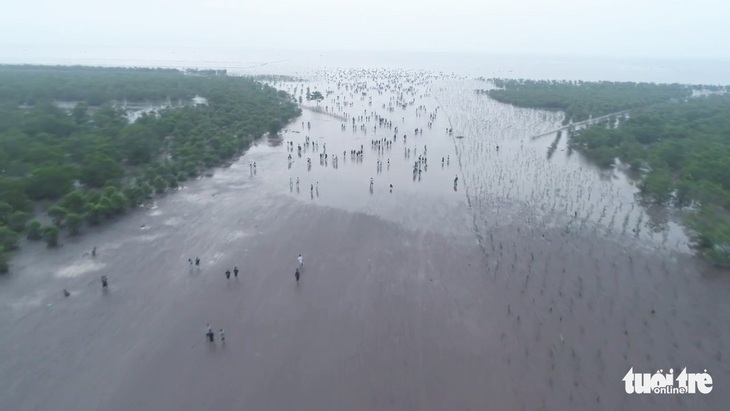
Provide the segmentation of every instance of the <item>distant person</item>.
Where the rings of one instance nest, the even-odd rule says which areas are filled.
[[[231,270],[226,270],[225,273],[227,279],[230,279],[231,272],[229,271]]]
[[[193,265],[193,261],[190,257],[188,260],[189,264],[190,265],[192,266]]]
[[[200,261],[199,257],[196,257],[195,261],[195,265],[198,266],[200,265]]]
[[[299,282],[300,276],[300,271],[298,267],[295,271],[295,278],[297,282]]]
[[[108,286],[108,282],[106,274],[101,277],[102,287],[104,289],[106,289]]]
[[[303,266],[303,258],[301,254],[300,254],[297,259],[298,260],[298,264],[301,269]]]
[[[96,249],[98,248],[94,247],[93,246],[92,252],[92,256],[96,256]]]
[[[225,343],[225,340],[226,338],[224,329],[221,328],[219,331],[219,336],[222,343]]]
[[[208,323],[205,336],[206,335],[209,341],[210,342],[214,342],[214,333],[212,329]]]
[[[233,271],[235,279],[236,278],[238,277],[238,273],[239,271],[237,267],[238,266],[235,266]]]

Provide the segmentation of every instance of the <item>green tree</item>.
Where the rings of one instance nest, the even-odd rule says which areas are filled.
[[[83,217],[79,214],[73,212],[66,215],[66,227],[68,228],[69,232],[72,236],[76,236],[80,233],[80,229],[83,222]]]
[[[5,226],[0,226],[0,252],[6,252],[11,251],[17,249],[18,243],[18,236],[16,232]]]
[[[106,211],[101,205],[97,204],[91,204],[88,208],[86,212],[85,217],[86,221],[91,225],[98,225],[101,221],[106,212]]]
[[[149,183],[145,182],[139,185],[143,195],[143,199],[150,199],[154,191],[153,187],[149,184]]]
[[[161,177],[159,176],[155,178],[154,183],[155,192],[159,194],[163,193],[166,190],[167,186],[167,182]]]
[[[28,223],[26,227],[27,237],[30,240],[40,240],[42,237],[42,227],[40,222],[36,220],[33,220]]]
[[[88,161],[82,168],[80,178],[83,183],[91,187],[98,188],[102,187],[108,182],[113,181],[119,178],[123,175],[123,170],[115,160],[108,156],[103,154],[93,154]]]
[[[107,218],[111,218],[115,215],[115,211],[112,203],[109,197],[103,195],[100,199],[98,205],[102,208],[100,208],[103,212],[103,216]]]
[[[270,121],[268,130],[271,135],[275,135],[279,133],[279,132],[283,127],[281,122],[277,119],[274,119]]]
[[[119,192],[114,192],[109,199],[111,208],[115,214],[120,214],[125,212],[129,204],[128,200],[123,193]]]
[[[170,175],[167,179],[167,183],[170,188],[176,188],[180,185],[179,184],[177,180],[174,176]]]
[[[671,173],[666,169],[662,168],[660,169],[652,170],[643,180],[639,185],[639,187],[642,193],[652,198],[657,204],[664,204],[671,198],[673,187],[673,183]]]
[[[23,178],[11,178],[0,176],[0,198],[2,198],[2,202],[9,204],[14,210],[26,210],[30,209],[30,202],[26,193],[25,184]]]
[[[74,190],[63,197],[59,204],[66,209],[71,212],[77,213],[81,213],[87,205],[87,201],[85,196],[82,192],[78,190]]]
[[[49,208],[47,212],[52,219],[55,226],[61,226],[68,212],[66,209],[60,206],[56,205]]]
[[[22,211],[15,211],[10,214],[8,221],[8,226],[13,230],[18,233],[22,232],[25,228],[25,224],[30,217],[29,213]]]
[[[74,173],[72,169],[68,167],[61,167],[49,166],[36,168],[33,172],[26,186],[27,195],[31,198],[36,200],[51,199],[56,199],[62,196],[73,187]]]
[[[149,163],[158,150],[156,141],[157,139],[153,130],[141,124],[134,124],[124,128],[120,133],[118,143],[121,151],[129,164],[136,165]]]
[[[52,226],[47,226],[42,229],[43,238],[46,242],[49,247],[54,247],[58,245],[59,231],[58,227],[51,225]]]
[[[324,96],[318,91],[312,92],[308,99],[310,100],[314,100],[318,103],[317,104],[324,99]]]
[[[127,199],[131,207],[135,207],[140,205],[144,201],[145,197],[143,192],[139,185],[135,184],[136,185],[131,185],[124,188],[123,191],[124,195]]]

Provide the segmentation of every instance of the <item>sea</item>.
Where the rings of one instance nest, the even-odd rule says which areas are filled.
[[[421,70],[471,77],[599,81],[628,81],[666,83],[730,85],[730,60],[684,60],[680,58],[650,59],[594,56],[494,54],[484,53],[479,54],[436,52],[316,51],[302,50],[261,50],[227,47],[179,47],[65,46],[61,47],[39,46],[6,46],[0,49],[0,64],[84,65],[114,67],[207,68],[226,69],[233,74],[272,74],[304,76],[326,69],[345,68]]]

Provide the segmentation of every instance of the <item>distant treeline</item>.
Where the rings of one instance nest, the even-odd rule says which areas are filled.
[[[275,133],[301,112],[287,94],[248,78],[201,72],[191,75],[178,70],[74,67],[0,66],[0,271],[7,271],[7,261],[3,253],[15,249],[21,234],[32,240],[44,239],[50,247],[58,243],[60,229],[76,236],[85,224],[98,224],[167,190],[213,166],[232,158],[249,146],[253,139],[267,132]],[[111,102],[122,100],[133,102],[161,102],[168,99],[188,99],[197,95],[207,98],[208,105],[181,105],[145,115],[130,124],[125,113]],[[43,224],[44,217],[33,220],[37,204],[43,205],[52,224]],[[65,110],[53,103],[60,100],[78,102],[72,110]]]
[[[498,88],[486,91],[488,95],[495,100],[521,107],[538,108],[550,110],[559,110],[565,112],[564,124],[580,121],[629,109],[633,109],[667,101],[673,99],[684,99],[693,95],[694,90],[725,91],[726,87],[716,86],[622,82],[598,82],[510,79],[498,79],[488,79]]]
[[[113,100],[126,100],[135,102],[168,100],[187,100],[208,90],[208,81],[213,76],[221,76],[214,70],[185,70],[189,75],[182,71],[174,69],[130,68],[110,68],[75,66],[53,66],[7,65],[0,67],[0,102],[8,102],[20,105],[34,105],[40,102],[55,100],[60,101],[82,101],[91,106],[97,106]]]

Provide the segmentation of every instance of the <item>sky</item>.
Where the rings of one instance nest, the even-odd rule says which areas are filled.
[[[47,46],[58,47],[208,47],[245,49],[452,52],[579,55],[692,59],[730,59],[730,0],[361,0],[131,0],[119,1],[91,0],[3,0],[0,9],[0,48]]]

